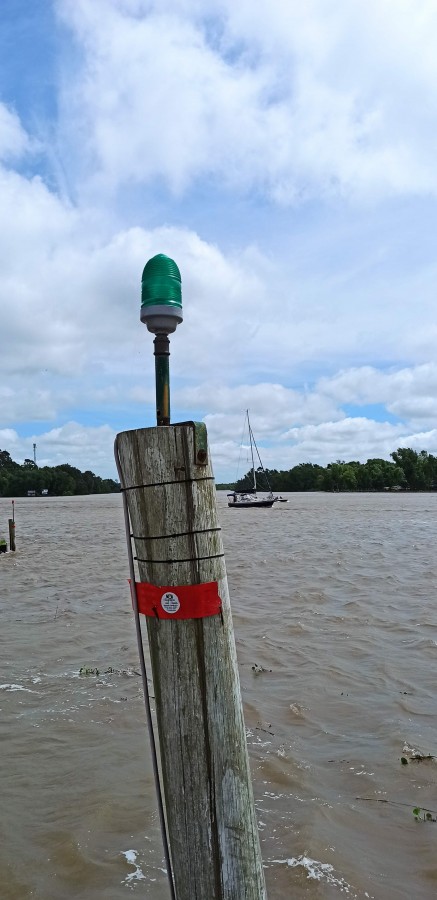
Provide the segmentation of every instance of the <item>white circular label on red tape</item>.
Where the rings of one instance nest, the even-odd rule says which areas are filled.
[[[167,592],[162,595],[161,600],[161,604],[162,608],[165,612],[169,614],[173,614],[177,612],[180,608],[180,602],[178,597],[175,593],[171,592]]]

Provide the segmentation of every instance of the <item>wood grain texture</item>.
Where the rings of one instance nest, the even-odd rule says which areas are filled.
[[[125,487],[155,484],[126,491],[135,544],[140,580],[163,586],[218,581],[224,615],[194,620],[147,620],[155,696],[167,822],[177,898],[181,900],[267,900],[252,791],[225,564],[220,531],[203,531],[218,527],[214,481],[209,458],[206,466],[195,465],[193,432],[189,425],[134,430],[117,435],[117,447]],[[193,531],[198,533],[176,537],[160,536]],[[152,560],[183,560],[191,561],[164,563]]]

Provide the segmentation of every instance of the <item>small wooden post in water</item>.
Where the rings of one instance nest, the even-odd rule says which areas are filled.
[[[266,893],[251,783],[223,547],[217,520],[215,487],[205,441],[200,449],[196,444],[197,430],[193,423],[123,432],[117,436],[116,446],[132,527],[141,580],[159,586],[182,586],[217,581],[223,614],[197,619],[158,620],[147,616],[147,623],[155,696],[168,834],[177,900],[265,900]]]
[[[12,501],[13,518],[8,520],[9,530],[9,545],[10,551],[16,551],[15,536],[15,516],[14,499]]]

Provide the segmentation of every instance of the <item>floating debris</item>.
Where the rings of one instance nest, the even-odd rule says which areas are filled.
[[[79,676],[88,676],[92,675],[96,676],[103,675],[115,675],[127,677],[141,676],[141,673],[135,669],[131,668],[122,669],[118,669],[111,666],[102,672],[96,667],[82,666],[79,671]]]
[[[258,674],[266,672],[270,672],[271,674],[272,670],[271,669],[267,669],[262,666],[258,664],[255,664],[251,667],[254,674]]]
[[[406,754],[401,757],[401,764],[406,765],[410,762],[422,762],[428,760],[435,760],[436,756],[432,754],[428,753],[423,753],[420,751],[409,747],[408,744],[404,744],[403,750],[403,754]]]

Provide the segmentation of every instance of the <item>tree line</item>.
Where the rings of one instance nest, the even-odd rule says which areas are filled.
[[[121,490],[118,482],[110,478],[104,479],[88,470],[83,472],[67,463],[52,467],[47,466],[39,467],[32,459],[25,459],[23,465],[15,462],[7,451],[0,449],[0,497],[11,497],[26,496],[29,491],[34,491],[37,495],[47,491],[49,496],[58,495],[66,496],[74,495],[112,493]]]
[[[338,460],[324,467],[311,463],[301,463],[288,470],[264,469],[265,475],[264,481],[262,470],[258,469],[259,477],[259,490],[268,490],[270,485],[273,492],[318,491],[373,491],[396,490],[427,491],[437,490],[437,458],[424,450],[417,452],[409,448],[399,448],[391,454],[391,461],[378,458],[369,459],[364,464],[357,461],[346,462]],[[252,487],[253,478],[251,469],[247,474],[233,485],[226,484],[216,485],[222,489],[244,490]]]

